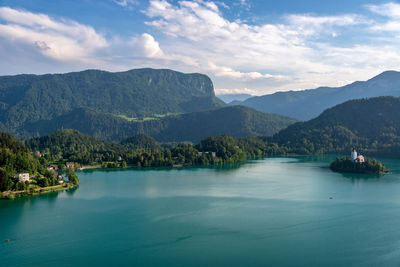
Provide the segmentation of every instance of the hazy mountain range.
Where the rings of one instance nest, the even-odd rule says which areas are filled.
[[[217,97],[223,101],[228,104],[234,101],[243,101],[252,97],[253,97],[253,95],[247,94],[218,94]]]
[[[244,101],[234,101],[231,105],[243,105],[264,112],[280,114],[302,120],[308,120],[317,116],[326,109],[349,100],[354,99],[366,98],[380,96],[400,96],[400,72],[392,71],[386,71],[371,79],[363,82],[358,81],[342,87],[322,87],[315,89],[296,91],[279,92],[272,94],[252,97]]]

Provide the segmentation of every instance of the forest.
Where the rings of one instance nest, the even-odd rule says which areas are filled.
[[[400,157],[400,115],[400,98],[392,97],[379,97],[375,98],[352,100],[328,109],[316,118],[305,122],[298,122],[286,128],[267,140],[276,143],[288,153],[295,154],[346,154],[350,153],[350,148],[355,147],[359,151],[366,155],[386,157]]]
[[[283,153],[276,144],[267,144],[262,138],[256,137],[237,138],[227,135],[223,135],[216,137],[208,137],[201,141],[196,145],[189,143],[167,144],[161,144],[151,137],[142,134],[136,135],[125,140],[120,143],[106,142],[100,141],[87,135],[81,133],[76,130],[67,129],[65,130],[59,130],[47,136],[32,139],[25,141],[26,145],[32,151],[39,151],[42,155],[42,161],[46,163],[56,164],[61,167],[67,162],[74,162],[80,165],[99,165],[110,168],[131,166],[138,167],[151,167],[185,165],[203,165],[227,163],[243,161],[250,158],[272,155],[278,155]]]
[[[388,173],[385,166],[380,162],[378,160],[369,158],[365,159],[365,162],[353,162],[350,158],[346,157],[341,157],[343,158],[336,158],[336,160],[329,165],[330,169],[337,172],[358,173],[364,173],[377,174]]]
[[[47,169],[43,159],[37,157],[20,141],[8,134],[4,133],[0,133],[0,192],[10,190],[15,191],[19,191],[41,187],[45,187],[59,185],[59,179],[56,172]],[[20,181],[17,177],[17,173],[28,173],[31,178],[30,181]],[[68,177],[73,174],[72,169],[68,175]],[[73,183],[78,182],[76,179]]]

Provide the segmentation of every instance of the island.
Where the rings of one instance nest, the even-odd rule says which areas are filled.
[[[351,153],[351,157],[336,158],[336,160],[331,163],[329,167],[332,171],[346,173],[355,173],[376,174],[386,174],[390,173],[386,168],[384,164],[375,159],[371,158],[365,158],[361,155],[357,155],[357,151],[353,148]]]

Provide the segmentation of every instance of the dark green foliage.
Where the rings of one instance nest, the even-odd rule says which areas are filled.
[[[77,176],[72,168],[68,168],[66,172],[66,174],[68,178],[69,182],[75,185],[78,185],[79,184],[79,180]]]
[[[199,151],[208,152],[216,152],[216,156],[220,158],[225,162],[239,162],[244,160],[248,158],[253,158],[265,156],[269,156],[282,155],[286,152],[273,143],[266,143],[262,138],[256,137],[235,138],[231,136],[225,135],[216,137],[208,137],[200,142],[196,147]]]
[[[295,91],[279,92],[268,95],[252,97],[242,102],[236,102],[234,103],[250,107],[258,110],[264,112],[280,114],[295,118],[302,120],[308,120],[314,118],[320,114],[325,110],[336,105],[352,99],[366,98],[382,96],[400,96],[400,72],[392,71],[387,71],[365,82],[357,82],[341,87],[334,88],[328,87],[322,87],[311,90]]]
[[[26,142],[27,146],[31,148],[32,151],[41,151],[44,155],[45,159],[50,162],[56,162],[61,160],[61,164],[67,161],[80,163],[85,165],[96,161],[100,162],[107,161],[117,161],[119,156],[123,153],[124,149],[120,144],[112,143],[106,143],[99,141],[92,137],[82,134],[76,130],[67,129],[65,130],[58,130],[50,135],[37,138],[31,139]]]
[[[50,135],[32,139],[26,142],[29,147],[34,151],[38,150],[42,152],[46,160],[63,167],[64,163],[68,161],[86,165],[93,164],[100,164],[105,168],[117,168],[129,166],[142,167],[151,167],[182,165],[204,165],[243,161],[248,158],[262,156],[283,154],[284,150],[280,149],[276,144],[271,143],[267,143],[262,139],[257,137],[235,138],[227,135],[223,135],[215,138],[211,137],[205,139],[196,146],[189,144],[180,144],[171,148],[162,148],[150,138],[142,135],[128,139],[122,144],[102,142],[95,139],[89,136],[82,134],[75,130],[59,130]],[[216,157],[214,157],[212,152],[216,152]]]
[[[170,141],[180,142],[185,141],[198,142],[208,136],[216,136],[226,134],[236,137],[257,136],[270,136],[282,129],[297,121],[280,115],[262,113],[246,107],[240,106],[233,106],[207,111],[197,112],[173,116],[169,116],[161,120],[144,121],[141,126],[143,133],[151,136],[161,142],[172,142]]]
[[[125,145],[134,149],[142,149],[153,150],[157,150],[161,149],[160,143],[158,142],[153,138],[147,135],[143,134],[138,134],[133,136],[122,141],[121,144]]]
[[[301,154],[342,153],[348,154],[351,147],[356,147],[368,155],[388,156],[392,156],[396,157],[400,156],[400,115],[400,98],[390,97],[377,97],[379,98],[362,99],[349,101],[335,107],[327,110],[318,117],[309,121],[296,123],[281,131],[269,140],[277,143],[290,153]]]
[[[386,173],[388,172],[383,164],[375,159],[365,159],[365,162],[361,163],[354,162],[349,158],[344,157],[342,158],[336,158],[336,160],[329,165],[330,169],[337,172],[358,173],[368,173],[375,174]]]
[[[28,173],[32,176],[36,176],[38,178],[37,183],[40,186],[54,185],[57,184],[57,180],[53,178],[55,176],[50,174],[39,160],[39,159],[33,156],[30,150],[25,147],[23,143],[17,140],[12,136],[4,133],[0,133],[0,191],[13,190],[25,190],[30,183],[21,182],[16,178],[16,174],[21,173]]]
[[[33,134],[40,136],[48,135],[59,129],[75,129],[81,132],[89,135],[101,140],[110,141],[119,141],[131,136],[136,132],[134,123],[110,114],[103,113],[87,108],[78,108],[68,113],[55,118],[51,120],[47,120],[24,124],[24,129],[20,131],[21,136],[29,137]]]
[[[178,115],[172,115],[161,118],[138,122],[130,122],[126,120],[110,114],[105,114],[86,108],[77,109],[68,114],[49,121],[42,121],[26,125],[25,129],[29,137],[29,132],[35,132],[38,130],[38,135],[46,135],[58,129],[75,129],[101,140],[108,141],[120,141],[137,134],[145,134],[151,136],[161,142],[179,142],[186,141],[197,142],[208,136],[217,136],[223,134],[228,134],[235,137],[256,136],[269,136],[297,121],[296,120],[275,114],[266,114],[246,107],[238,106],[234,106],[206,111],[196,112]]]
[[[0,192],[3,191],[7,190],[8,183],[9,179],[9,177],[5,169],[4,168],[0,168]]]
[[[159,114],[190,112],[209,109],[222,106],[223,102],[215,97],[212,82],[207,76],[200,74],[185,74],[169,70],[139,69],[123,72],[113,73],[95,70],[63,74],[45,75],[28,75],[6,76],[0,77],[0,107],[1,113],[0,120],[4,131],[22,132],[25,124],[52,119],[66,114],[77,108],[86,107],[105,114],[122,115],[129,117],[144,117]],[[30,132],[31,135],[37,132]]]

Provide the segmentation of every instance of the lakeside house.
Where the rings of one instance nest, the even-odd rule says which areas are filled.
[[[204,154],[211,154],[213,158],[216,158],[216,152],[211,152],[205,151],[207,152],[198,152],[200,157]]]
[[[49,171],[55,171],[59,168],[55,168],[57,167],[51,165],[47,165],[46,169]]]
[[[74,162],[66,162],[65,166],[67,167],[65,168],[74,168],[75,166]]]
[[[359,155],[356,150],[357,149],[353,148],[351,154],[351,160],[356,163],[361,163],[365,162],[365,159],[363,155]]]
[[[58,183],[61,184],[65,183],[64,182],[64,180],[61,174],[57,174]]]
[[[15,176],[17,177],[19,181],[24,182],[29,181],[30,179],[29,173],[19,173]]]

